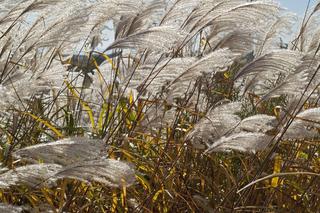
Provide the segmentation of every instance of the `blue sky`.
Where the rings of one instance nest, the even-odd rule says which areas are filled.
[[[308,0],[278,0],[282,6],[295,13],[299,15],[299,16],[303,15],[307,6],[308,2]],[[313,9],[314,6],[318,1],[319,0],[312,0],[310,1]]]

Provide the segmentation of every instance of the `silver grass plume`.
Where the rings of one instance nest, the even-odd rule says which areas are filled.
[[[274,116],[267,115],[263,114],[256,114],[258,115],[251,116],[246,118],[242,120],[239,126],[239,129],[242,131],[253,132],[270,133],[275,130],[276,130],[279,124],[279,123],[276,117]]]
[[[220,1],[213,7],[212,11],[208,12],[201,18],[201,22],[208,20],[212,17],[211,23],[207,21],[209,28],[207,37],[205,36],[206,41],[211,45],[209,49],[207,44],[207,50],[219,48],[228,48],[238,53],[246,53],[253,50],[259,54],[261,53],[262,49],[270,48],[275,49],[274,40],[279,40],[279,35],[285,33],[287,28],[290,28],[291,20],[288,16],[281,15],[279,5],[265,1],[257,1],[249,3],[245,1]],[[197,29],[197,24],[193,28]],[[258,21],[252,21],[254,20],[260,20]],[[209,6],[206,10],[210,8]]]
[[[227,152],[233,150],[244,152],[251,152],[255,153],[255,152],[263,150],[269,145],[273,138],[273,136],[267,135],[263,133],[257,132],[239,132],[241,133],[230,134],[232,135],[222,137],[211,145],[209,147],[205,152],[206,153],[219,152]]]
[[[108,50],[119,48],[124,49],[129,48],[139,50],[143,50],[147,49],[151,51],[157,52],[159,51],[163,53],[168,52],[174,48],[179,46],[187,34],[181,30],[179,30],[169,26],[159,26],[153,27],[136,33],[123,38],[117,40],[112,43],[107,49]]]
[[[12,186],[24,185],[33,188],[40,188],[45,186],[52,187],[58,179],[62,179],[66,178],[75,179],[89,183],[96,182],[103,184],[110,187],[117,187],[125,185],[128,186],[132,185],[135,181],[135,172],[133,168],[127,164],[123,162],[111,159],[99,159],[97,160],[91,160],[79,162],[65,167],[57,164],[33,164],[20,167],[8,171],[0,175],[0,188],[8,188]]]
[[[143,4],[141,8],[137,11],[137,13],[131,16],[129,15],[122,16],[119,21],[116,21],[115,38],[117,39],[128,36],[132,34],[137,33],[140,31],[145,30],[153,26],[157,23],[160,16],[163,12],[165,7],[165,2],[160,0],[155,0],[157,1],[152,1],[149,3]]]
[[[186,140],[190,140],[194,147],[201,149],[205,149],[205,145],[209,146],[221,137],[233,131],[235,127],[239,124],[241,120],[239,116],[235,114],[241,110],[241,102],[230,102],[232,103],[223,104],[214,108],[207,113],[205,117],[201,119],[198,123],[196,123],[193,129],[186,135]]]
[[[253,75],[257,75],[266,77],[270,75],[270,73],[278,73],[287,74],[293,71],[301,62],[301,60],[303,56],[300,52],[296,51],[284,50],[275,50],[273,51],[268,53],[255,59],[250,63],[248,64],[238,71],[234,78],[237,79],[243,76]]]
[[[279,85],[275,85],[275,87],[270,89],[261,97],[260,101],[263,101],[269,98],[276,97],[280,97],[281,95],[292,96],[301,96],[308,83],[307,78],[308,80],[308,74],[304,72],[298,72],[296,73],[292,73],[287,76]]]
[[[315,10],[308,14],[308,18],[303,24],[301,28],[301,29],[296,32],[295,38],[291,47],[293,49],[300,50],[298,51],[304,52],[315,53],[318,48],[319,40],[318,41],[320,31],[318,26],[319,26],[320,21],[318,8],[316,6]]]
[[[320,124],[320,108],[311,108],[298,113],[294,120],[289,127],[282,138],[287,139],[298,140],[309,139],[313,139],[316,137],[320,136],[319,134]]]
[[[220,33],[218,34],[210,34],[206,37],[204,38],[207,43],[207,47],[209,43],[211,48],[206,48],[205,52],[210,52],[212,48],[214,50],[221,48],[227,48],[231,50],[232,52],[240,54],[244,54],[250,52],[255,49],[257,42],[252,42],[257,39],[256,38],[251,32],[242,31],[238,30],[232,30],[234,31]]]
[[[283,76],[283,80],[279,81],[279,83],[275,84],[273,88],[269,89],[261,98],[261,100],[265,100],[271,97],[277,97],[281,95],[285,95],[291,98],[297,96],[301,97],[301,96],[306,89],[307,95],[320,83],[319,78],[320,74],[317,70],[319,65],[320,65],[319,61],[319,57],[313,55],[307,54],[302,57],[301,62],[296,68],[293,72],[289,73],[287,76]],[[307,89],[308,84],[310,84],[309,88]],[[313,79],[313,74],[315,76]]]
[[[25,208],[23,207],[18,206],[14,206],[6,204],[2,204],[4,203],[0,204],[0,212],[5,213],[20,213],[24,212]]]
[[[55,164],[34,164],[32,165],[28,165],[16,168],[8,171],[0,175],[0,188],[8,188],[12,186],[21,185],[25,185],[34,188],[40,188],[44,186],[53,186],[56,180],[55,176],[63,167],[63,166]]]
[[[255,39],[261,41],[263,37],[264,33],[264,26],[267,26],[269,22],[276,18],[279,12],[279,8],[276,4],[268,2],[262,1],[257,1],[249,3],[242,1],[232,0],[230,1],[217,1],[211,2],[207,1],[196,10],[193,13],[189,18],[185,25],[187,29],[190,29],[190,32],[196,33],[206,28],[211,27],[210,32],[210,38],[214,38],[216,34],[217,35],[223,32],[231,32],[235,30],[246,32],[251,32],[255,34]],[[260,20],[258,21],[252,21],[254,20]]]
[[[36,163],[40,161],[46,163],[52,163],[61,165],[65,166],[84,161],[96,159],[107,156],[107,148],[105,144],[101,140],[93,139],[89,139],[81,137],[77,137],[71,138],[64,139],[57,141],[30,146],[16,151],[13,154],[13,158],[33,163]]]
[[[146,65],[142,66],[134,71],[134,75],[131,79],[131,73],[129,73],[128,79],[123,83],[127,84],[131,88],[138,89],[142,89],[146,90],[152,94],[155,95],[166,89],[164,88],[178,76],[184,72],[193,62],[197,59],[193,57],[185,57],[183,58],[173,58],[165,59],[156,66],[152,65]]]
[[[318,50],[318,48],[320,44],[320,30],[316,31],[318,32],[315,32],[313,36],[311,42],[310,40],[309,46],[307,51],[310,53],[316,53],[320,52]]]
[[[15,107],[17,109],[23,109],[23,104],[27,104],[29,99],[38,95],[43,95],[50,94],[50,90],[60,88],[61,84],[63,81],[63,74],[61,71],[62,66],[59,66],[59,63],[53,63],[57,66],[50,67],[45,68],[45,63],[39,62],[36,68],[21,68],[14,67],[5,77],[0,84],[0,88],[1,92],[0,97],[0,108],[2,112],[5,112],[7,108],[11,107]],[[41,69],[42,67],[42,72],[38,71]]]
[[[219,72],[223,72],[227,70],[227,69],[233,62],[238,55],[234,53],[227,49],[221,49],[211,53],[207,55],[195,62],[182,73],[175,78],[175,79],[170,82],[169,87],[169,91],[167,96],[169,102],[172,102],[174,98],[184,96],[188,88],[192,88],[198,78],[206,74],[214,75]]]
[[[177,0],[172,2],[169,2],[168,8],[165,12],[161,20],[161,25],[165,25],[172,26],[180,27],[182,25],[183,21],[187,19],[188,15],[196,8],[200,1],[198,0]]]
[[[64,1],[60,0],[53,0],[49,1],[41,0],[37,1],[33,0],[3,0],[0,2],[1,4],[0,19],[0,26],[4,27],[4,30],[7,26],[8,27],[14,23],[15,22],[21,22],[25,16],[35,12],[41,13],[51,6],[53,6],[59,4]]]
[[[111,187],[128,186],[134,184],[135,180],[135,172],[133,168],[126,163],[117,160],[111,159],[101,159],[97,160],[94,160],[77,163],[70,165],[62,169],[56,176],[58,178],[69,178],[91,183],[92,182],[97,182]]]
[[[308,90],[312,90],[316,87],[318,87],[318,85],[320,82],[320,74],[318,68],[319,70],[320,63],[320,59],[319,55],[315,55],[312,53],[308,53],[306,54],[305,54],[302,60],[302,63],[297,68],[296,73],[305,73],[307,76],[306,82],[309,83],[310,81],[310,86],[308,89]]]
[[[137,1],[98,1],[100,2],[85,0],[81,1],[75,0],[71,0],[67,2],[59,0],[54,1],[32,1],[37,7],[26,6],[30,15],[32,13],[30,20],[30,24],[29,28],[32,29],[27,37],[24,32],[29,32],[28,26],[20,24],[18,27],[25,26],[25,30],[23,30],[19,37],[26,37],[25,42],[35,45],[38,47],[59,47],[63,46],[64,49],[74,51],[78,44],[83,41],[91,34],[98,35],[103,29],[105,22],[115,19],[121,15],[127,15],[136,13],[140,9],[142,4],[137,4]],[[51,12],[55,10],[55,14]],[[15,32],[15,29],[10,31]]]
[[[303,54],[297,51],[283,50],[275,50],[271,52],[257,58],[242,68],[235,74],[234,79],[237,80],[241,78],[246,80],[244,91],[245,92],[249,90],[258,95],[264,95],[270,90],[273,85],[280,77],[284,78],[290,74],[292,74],[302,62]]]
[[[231,8],[233,8],[240,5],[244,3],[244,1],[239,1],[235,0],[227,1],[220,0],[216,1],[209,1],[205,0],[207,1],[195,1],[196,4],[191,12],[184,21],[182,26],[186,29],[191,32],[200,29],[204,26],[208,25],[204,23],[208,23],[210,19],[211,20],[218,17]]]
[[[293,14],[289,13],[284,13],[286,14],[281,15],[274,20],[272,24],[270,24],[270,27],[268,27],[265,33],[265,37],[259,46],[258,54],[256,55],[263,55],[271,50],[276,49],[284,48],[281,43],[281,38],[282,38],[289,35],[292,31],[292,27],[296,22],[297,17]]]
[[[157,132],[159,128],[160,129],[167,127],[169,127],[173,124],[177,112],[174,106],[170,109],[167,109],[167,105],[163,103],[157,103],[147,107],[144,113],[145,113],[143,119],[140,124],[138,128],[142,130],[142,131],[151,132]]]

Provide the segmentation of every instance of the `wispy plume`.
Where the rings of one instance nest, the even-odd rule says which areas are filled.
[[[107,156],[107,148],[105,144],[100,140],[88,139],[79,137],[77,138],[69,138],[57,141],[31,146],[18,150],[13,153],[14,158],[33,163],[36,163],[40,161],[46,163],[53,163],[65,166],[77,163],[80,161],[84,161],[96,159]]]

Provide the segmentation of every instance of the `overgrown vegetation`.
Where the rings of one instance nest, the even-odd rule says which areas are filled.
[[[317,212],[320,208],[320,185],[319,130],[320,126],[319,87],[320,50],[319,4],[307,11],[302,24],[293,40],[287,44],[283,43],[292,33],[296,17],[270,1],[220,0],[211,1],[203,0],[148,1],[130,0],[0,0],[0,111],[1,163],[0,188],[1,212],[290,212]],[[113,25],[112,33],[103,34],[107,25]],[[107,46],[103,39],[110,39],[114,42]]]

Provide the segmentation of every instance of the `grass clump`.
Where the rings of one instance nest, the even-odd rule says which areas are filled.
[[[319,20],[318,6],[308,12],[300,30],[292,42],[285,44],[282,39],[290,34],[296,18],[274,2],[234,0],[224,1],[191,1],[187,0],[146,2],[126,0],[116,1],[40,1],[36,0],[14,1],[4,0],[0,7],[0,158],[1,162],[0,185],[0,209],[9,212],[282,212],[294,210],[298,212],[313,212],[319,210],[319,125],[320,119],[319,96],[319,30],[313,27]],[[103,34],[111,26],[109,34]],[[111,39],[108,45],[104,39]]]

